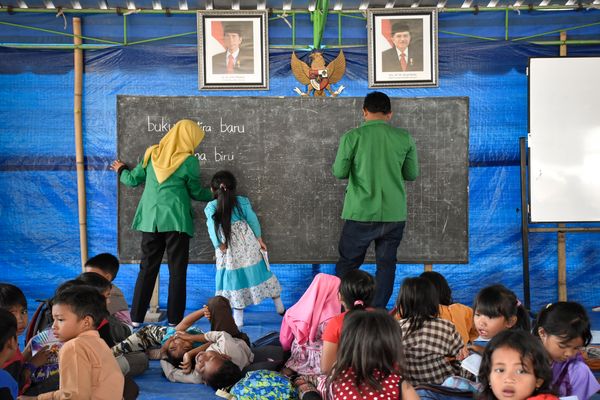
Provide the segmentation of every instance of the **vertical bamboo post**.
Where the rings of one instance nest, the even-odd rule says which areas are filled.
[[[567,39],[567,35],[566,31],[561,31],[560,34],[560,41],[564,42],[560,45],[560,56],[563,57],[567,56],[567,46],[565,43]]]
[[[567,299],[566,267],[566,232],[559,231],[557,234],[557,252],[558,274],[558,295],[559,301],[566,301]],[[563,42],[560,46],[560,56],[563,57],[567,55],[567,47],[564,43],[567,39],[567,33],[564,31],[560,31],[560,40]],[[558,224],[559,229],[565,227],[565,224]]]
[[[557,250],[558,272],[558,293],[559,301],[566,301],[567,299],[566,269],[566,233],[563,231],[559,231],[557,234]],[[558,228],[564,228],[566,224],[558,224]]]
[[[78,199],[78,207],[80,238],[81,265],[83,270],[85,263],[88,259],[87,244],[87,226],[86,195],[84,165],[84,159],[82,129],[82,93],[83,56],[81,46],[82,42],[81,19],[77,17],[73,17],[74,46],[74,119],[77,181]]]

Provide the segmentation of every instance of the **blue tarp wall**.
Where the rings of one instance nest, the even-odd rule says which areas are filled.
[[[470,304],[477,291],[485,285],[501,282],[522,296],[521,224],[518,137],[526,136],[528,115],[526,66],[531,56],[558,56],[558,46],[537,45],[519,38],[555,31],[536,40],[558,40],[558,29],[582,27],[568,31],[570,40],[600,39],[600,10],[562,11],[522,11],[439,14],[439,88],[383,90],[395,97],[466,96],[470,98],[469,236],[470,240],[470,262],[465,265],[434,265],[434,269],[448,277],[456,300]],[[9,44],[20,43],[53,46],[72,43],[72,38],[47,31],[71,33],[71,20],[40,13],[0,13],[0,185],[0,279],[21,286],[29,299],[48,297],[59,283],[80,273],[80,260],[73,116],[73,54],[71,50],[49,49],[14,49]],[[168,40],[85,51],[83,124],[85,153],[89,255],[105,252],[117,253],[117,179],[107,166],[116,156],[116,98],[117,94],[181,96],[296,96],[292,89],[299,84],[289,70],[290,50],[270,48],[270,91],[198,91],[195,15],[166,15],[135,14],[127,17],[128,43],[153,37],[185,34]],[[568,234],[567,239],[568,297],[589,307],[600,304],[600,248],[597,234]],[[556,234],[531,234],[530,238],[532,310],[557,299]],[[364,96],[368,91],[365,19],[353,17],[343,19],[342,45],[359,45],[345,50],[348,66],[342,96]],[[284,302],[288,305],[296,301],[317,271],[333,272],[333,265],[278,265],[273,267],[284,287]],[[86,14],[82,16],[83,35],[122,43],[124,34],[123,17],[112,14]],[[188,276],[188,309],[200,306],[214,291],[214,265],[190,265]],[[291,45],[291,28],[280,18],[270,20],[269,35],[270,45]],[[312,27],[307,15],[296,16],[296,44],[300,49],[312,43]],[[116,281],[130,300],[138,266],[123,265]],[[330,15],[323,44],[338,45],[338,17]],[[599,45],[570,46],[569,56],[600,56]],[[395,291],[404,277],[421,273],[423,265],[399,265]],[[161,306],[166,303],[167,273],[161,275]],[[338,50],[328,50],[325,57],[332,60]],[[254,309],[273,310],[271,302]],[[97,43],[85,38],[84,43]]]

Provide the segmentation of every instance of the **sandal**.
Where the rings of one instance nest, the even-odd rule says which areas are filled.
[[[315,386],[303,377],[298,375],[293,381],[293,385],[297,388],[298,392],[298,396],[300,400],[312,400],[321,399],[321,397]]]

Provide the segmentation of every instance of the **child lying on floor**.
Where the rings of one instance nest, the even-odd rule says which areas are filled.
[[[253,355],[249,347],[249,340],[246,334],[239,331],[232,317],[231,308],[227,299],[221,296],[217,296],[210,299],[207,306],[188,315],[175,328],[152,325],[145,326],[122,342],[113,347],[113,354],[118,355],[130,352],[147,350],[153,347],[161,346],[161,366],[167,378],[172,382],[191,383],[205,383],[215,388],[219,388],[231,385],[241,378],[241,370],[252,362]],[[209,319],[211,323],[211,332],[204,333],[191,325],[203,317]]]

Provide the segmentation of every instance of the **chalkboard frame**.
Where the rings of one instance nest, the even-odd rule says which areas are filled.
[[[403,246],[416,246],[410,242],[421,238],[420,234],[411,237],[410,229],[424,222],[420,222],[411,216],[411,192],[441,189],[437,187],[422,188],[424,178],[420,176],[415,183],[407,182],[409,201],[409,216],[404,238],[398,253],[398,264],[459,264],[468,263],[468,158],[469,102],[467,97],[435,97],[431,98],[392,98],[393,109],[397,111],[392,121],[392,125],[403,126],[402,122],[411,121],[408,125],[423,130],[433,120],[441,133],[430,131],[425,135],[414,135],[419,150],[419,141],[427,140],[439,147],[429,155],[440,170],[451,175],[449,179],[459,183],[455,189],[450,184],[448,189],[461,198],[446,202],[448,212],[455,212],[450,220],[456,222],[457,227],[450,223],[447,215],[442,234],[450,235],[451,228],[459,232],[458,237],[448,236],[448,244],[443,240],[440,247],[446,246],[456,252],[449,255],[440,253],[430,245],[425,246],[434,255],[426,256],[404,251]],[[358,126],[362,121],[362,98],[351,98],[325,99],[289,97],[199,97],[132,96],[119,95],[117,99],[118,118],[117,125],[119,158],[131,166],[137,163],[145,147],[141,147],[135,154],[126,154],[126,145],[122,141],[121,133],[136,116],[135,101],[142,102],[148,107],[171,113],[172,124],[178,119],[193,117],[194,112],[183,110],[182,104],[198,102],[207,107],[206,114],[214,113],[210,104],[225,104],[234,106],[243,102],[254,102],[258,105],[282,103],[300,105],[299,109],[318,115],[320,111],[341,107],[346,115],[335,123],[353,127]],[[332,209],[337,207],[336,215],[329,219],[332,229],[328,230],[327,253],[322,257],[297,254],[280,257],[277,253],[278,246],[269,247],[272,263],[307,264],[328,264],[337,262],[337,242],[340,234],[335,232],[338,222],[340,227],[342,222],[340,216],[345,181],[338,181],[330,176],[330,169],[342,131],[326,132],[333,136],[325,138],[328,152],[325,160],[320,160],[322,165],[318,178],[326,179],[333,192],[316,192],[315,196],[331,201],[319,205],[328,205]],[[135,197],[130,193],[131,189],[119,183],[118,194],[118,250],[121,261],[131,263],[139,262],[140,233],[132,231],[129,225],[133,211],[129,211],[129,219],[125,221],[122,214],[123,193],[128,197]],[[249,194],[263,226],[268,246],[274,238],[269,236],[269,231],[276,231],[268,220],[269,212],[265,210],[253,191],[246,192],[242,187],[241,194]],[[205,251],[203,258],[195,257],[192,249],[189,263],[212,264],[212,255],[208,258],[205,245],[206,230],[203,222],[196,220],[196,231],[200,232],[200,246],[192,239],[191,248],[202,247],[200,252]],[[427,215],[418,217],[425,222],[429,217],[441,228],[440,215],[432,215],[429,209],[425,209]],[[461,154],[453,156],[450,164],[444,158],[449,146],[453,146]],[[456,137],[446,134],[454,118],[457,122],[459,133]],[[325,115],[321,124],[309,123],[314,128],[329,128]],[[211,175],[202,167],[202,182],[206,185]],[[374,262],[374,255],[371,248],[364,263]],[[420,149],[420,162],[425,162],[427,153]],[[443,187],[440,202],[447,200]],[[196,217],[203,218],[203,211],[196,211]],[[165,132],[147,144],[154,144]],[[128,248],[123,247],[123,240],[129,241]],[[434,197],[429,196],[426,200],[437,201]],[[294,227],[302,225],[301,219]],[[444,169],[451,164],[453,169]],[[456,239],[456,247],[452,245]]]

